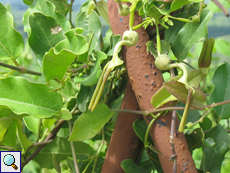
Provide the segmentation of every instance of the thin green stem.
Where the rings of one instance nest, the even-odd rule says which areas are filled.
[[[19,66],[16,67],[16,66],[9,65],[4,63],[0,62],[0,66],[8,68],[14,70],[19,71],[21,73],[25,73],[37,76],[41,76],[42,74],[42,73],[31,71],[26,69],[26,68]]]
[[[130,13],[129,26],[129,27],[131,31],[134,23],[134,12],[136,11],[133,11],[131,12]]]
[[[92,173],[94,173],[96,168],[96,164],[100,153],[103,146],[105,142],[104,139],[104,129],[102,129],[102,141],[99,147],[95,156],[94,165],[93,166]]]
[[[76,153],[75,150],[74,146],[73,141],[70,141],[70,143],[73,159],[74,165],[76,173],[80,173],[79,170],[77,162],[76,154],[74,153]],[[69,132],[71,135],[72,129],[72,125],[70,120],[68,122],[69,128]]]
[[[18,67],[22,66],[17,62],[17,60],[16,59],[12,59],[13,63]]]
[[[158,113],[157,115],[153,117],[153,118],[150,122],[148,126],[145,134],[144,143],[144,147],[148,156],[155,162],[158,163],[158,161],[154,158],[152,157],[148,150],[149,146],[148,142],[148,138],[150,130],[153,124],[156,120],[161,114],[162,113]]]
[[[161,44],[160,35],[159,31],[158,22],[155,22],[156,30],[156,37],[157,49],[159,55],[161,52]]]
[[[1,149],[12,151],[16,151],[16,149],[12,147],[6,146],[0,146],[0,150]]]
[[[193,99],[193,95],[194,91],[190,88],[188,90],[188,95],[185,107],[181,121],[179,127],[178,132],[182,133],[184,130],[187,120],[188,113],[190,109],[190,105],[191,105]]]
[[[87,170],[91,163],[92,163],[93,159],[92,158],[85,168],[82,173],[86,173]]]

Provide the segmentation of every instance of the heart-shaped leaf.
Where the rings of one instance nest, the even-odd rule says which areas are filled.
[[[174,96],[179,100],[183,102],[184,103],[186,103],[188,94],[188,91],[184,84],[176,81],[169,81],[164,83],[164,87]],[[204,102],[205,104],[206,96],[202,91],[197,88],[194,88],[195,92],[194,98],[192,104],[191,102],[191,107],[195,108],[196,109],[203,110],[205,107]]]

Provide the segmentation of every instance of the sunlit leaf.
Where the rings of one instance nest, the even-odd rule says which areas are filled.
[[[172,46],[172,50],[174,54],[179,61],[181,61],[185,59],[191,46],[195,44],[196,42],[203,41],[207,38],[208,31],[207,28],[207,24],[213,15],[209,10],[202,10],[200,21],[201,22],[195,23],[186,23],[182,29],[179,32]]]
[[[43,71],[47,81],[48,81],[55,78],[61,80],[62,80],[67,70],[76,57],[77,55],[85,53],[88,49],[88,44],[86,40],[86,38],[81,35],[75,33],[75,29],[74,29],[65,33],[65,34],[67,38],[58,43],[58,44],[47,53],[45,54],[43,62]]]
[[[58,23],[52,17],[46,16],[42,13],[32,13],[29,17],[29,23],[31,27],[31,33],[28,40],[30,45],[32,49],[36,55],[37,58],[42,62],[44,54],[47,52],[59,42],[64,39],[65,39],[64,32],[62,29],[59,33],[54,34],[52,31],[52,29],[58,26]]]
[[[31,29],[29,23],[29,16],[33,13],[39,13],[39,12],[44,14],[44,15],[52,17],[61,27],[65,31],[69,30],[70,28],[70,24],[67,18],[57,10],[55,10],[55,8],[56,2],[55,5],[51,2],[50,2],[51,0],[38,0],[30,6],[24,14],[23,16],[23,20],[24,30],[29,33],[27,34],[30,35]],[[56,7],[57,9],[57,6]]]
[[[16,31],[13,27],[13,17],[11,13],[10,14],[1,2],[0,3],[0,45],[0,60],[9,59],[16,59],[23,49],[24,47],[24,42],[22,37],[20,33]]]
[[[95,136],[103,127],[109,120],[113,115],[115,113],[111,111],[110,110],[105,104],[98,104],[94,111],[92,112],[89,110],[83,113],[74,123],[73,129],[71,134],[69,138],[70,141],[83,141],[91,138]]]
[[[76,20],[76,24],[75,25],[76,27],[80,27],[84,29],[83,33],[82,34],[86,36],[90,34],[90,35],[93,34],[93,38],[92,38],[89,50],[89,54],[91,54],[94,49],[95,49],[99,42],[99,38],[101,34],[101,27],[102,29],[101,23],[99,17],[95,11],[91,11],[93,12],[89,15],[86,14],[86,12],[81,12],[78,16]],[[88,41],[90,41],[89,39]]]
[[[1,88],[0,93],[0,103],[1,107],[5,107],[6,106],[10,108],[14,113],[19,114],[27,114],[32,115],[36,117],[41,118],[49,117],[60,111],[62,107],[62,99],[61,95],[55,92],[50,92],[50,89],[45,85],[41,84],[33,83],[26,79],[21,77],[8,77],[8,78],[0,80],[0,84]]]

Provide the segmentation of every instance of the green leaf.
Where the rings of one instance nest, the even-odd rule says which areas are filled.
[[[29,24],[29,20],[28,20],[30,15],[35,12],[39,12],[45,14],[43,15],[49,16],[56,20],[56,21],[64,31],[66,31],[70,29],[70,24],[67,18],[56,10],[55,9],[55,5],[48,0],[37,0],[36,2],[32,4],[24,14],[23,16],[23,20],[24,30],[29,33],[27,34],[30,35],[31,29]]]
[[[83,35],[76,34],[76,29],[72,29],[65,33],[65,34],[67,38],[58,43],[55,47],[56,48],[51,48],[49,52],[45,54],[43,62],[43,71],[47,81],[56,78],[60,80],[62,80],[67,70],[78,54],[79,55],[85,53],[88,49],[88,44],[85,37],[81,36]]]
[[[61,95],[55,92],[50,92],[50,89],[45,85],[41,84],[33,83],[26,79],[21,77],[10,77],[0,80],[0,84],[1,88],[0,93],[0,107],[4,107],[6,106],[10,108],[14,113],[19,114],[27,114],[32,115],[39,118],[46,118],[51,116],[60,111],[62,107],[62,99]]]
[[[102,28],[101,23],[99,17],[95,11],[91,11],[93,12],[89,15],[86,14],[86,12],[81,12],[78,16],[76,20],[76,24],[75,25],[76,27],[80,27],[84,29],[83,33],[82,34],[86,36],[88,35],[92,35],[93,33],[93,38],[92,38],[89,50],[89,54],[93,53],[92,52],[97,46],[99,42],[98,41],[101,34],[101,30]]]
[[[151,172],[151,167],[141,167],[136,165],[132,159],[125,159],[127,160],[123,160],[121,164],[121,166],[126,173],[147,173]]]
[[[162,86],[153,96],[151,100],[151,104],[153,105],[155,109],[159,108],[159,107],[168,102],[171,101],[177,100],[177,98],[172,95],[165,87],[166,86]],[[198,87],[202,79],[202,73],[198,70],[193,70],[195,71],[190,71],[188,74],[188,82],[190,86],[194,87]],[[177,76],[172,79],[169,81],[174,81],[178,80],[181,76]]]
[[[6,135],[6,133],[9,127],[14,127],[10,125],[13,123],[12,122],[18,119],[24,117],[22,116],[26,116],[27,115],[22,115],[18,116],[16,115],[10,110],[6,108],[0,108],[0,130],[1,128],[0,133],[0,147],[2,143],[5,135]],[[13,139],[13,136],[12,137]]]
[[[91,88],[92,87],[88,86],[81,85],[81,87],[76,99],[77,104],[79,109],[81,112],[85,112],[87,109],[87,103],[90,101],[89,96],[89,95]]]
[[[0,3],[0,45],[0,60],[11,59],[16,59],[23,49],[24,47],[24,42],[22,37],[20,33],[16,31],[13,27],[13,17],[11,13],[10,14],[1,2]]]
[[[133,124],[133,129],[136,134],[141,140],[144,144],[144,141],[145,135],[147,128],[146,124],[144,120],[140,121],[141,120],[136,120]]]
[[[203,142],[202,141],[204,137],[204,134],[201,128],[198,128],[194,130],[188,134],[187,132],[185,135],[187,143],[188,141],[189,151],[191,152],[197,148],[199,148],[203,146]]]
[[[230,55],[230,51],[229,49],[230,45],[230,41],[226,39],[226,40],[222,38],[217,38],[216,40],[215,38],[215,43],[214,47],[215,51],[229,57]]]
[[[230,94],[229,90],[230,86],[230,66],[228,63],[224,63],[216,69],[215,73],[212,80],[215,87],[211,95],[210,99],[210,103],[217,103],[225,100],[229,100],[230,98]],[[226,119],[230,117],[230,112],[229,114],[230,108],[230,104],[226,104],[216,107],[212,108],[216,111],[218,118],[218,120],[222,119]]]
[[[229,151],[230,147],[230,138],[224,127],[219,124],[215,127],[209,132],[205,134],[205,137],[206,139],[211,138],[214,140],[215,143],[216,144],[210,147],[204,147],[203,150],[204,155],[203,156],[202,160],[201,167],[204,172],[211,172],[220,173],[221,167],[222,162],[224,159],[225,154]]]
[[[23,122],[19,119],[17,119],[17,135],[22,147],[22,152],[24,152],[32,145],[34,144],[27,138],[27,137],[23,132]]]
[[[17,142],[16,138],[17,140],[16,134],[16,130],[15,123],[11,123],[11,124],[8,129],[4,137],[2,144],[6,146],[9,146],[15,149],[17,149]],[[1,147],[1,143],[0,141],[0,145]]]
[[[68,157],[72,157],[72,153],[70,143],[66,138],[62,138],[56,137],[55,140],[45,146],[44,148],[34,159],[41,167],[51,169],[53,168],[52,155],[53,154],[55,154],[58,161],[61,161],[67,159]],[[92,155],[94,154],[94,150],[87,144],[83,142],[74,142],[75,154],[78,155],[87,154]]]
[[[110,109],[105,104],[98,104],[96,108],[93,112],[89,111],[89,110],[82,114],[74,123],[73,129],[71,134],[68,140],[73,141],[83,141],[91,138],[95,136],[104,126],[110,119],[113,116],[114,112],[110,111]]]
[[[60,13],[64,16],[66,16],[68,14],[70,7],[70,6],[66,0],[48,0],[48,1],[53,3],[55,6],[55,11],[59,12]]]
[[[208,31],[207,28],[207,24],[213,15],[209,10],[202,10],[200,21],[199,23],[186,23],[182,29],[179,32],[172,46],[172,50],[174,54],[179,61],[181,61],[185,59],[190,49],[196,42],[203,41],[207,38]]]
[[[35,54],[39,61],[40,60],[42,62],[44,54],[47,52],[59,42],[64,39],[65,39],[64,32],[60,27],[61,31],[55,34],[52,33],[52,29],[53,30],[60,25],[56,22],[54,18],[47,16],[46,16],[42,13],[32,13],[29,17],[29,23],[31,27],[31,33],[28,40],[31,47]]]
[[[100,64],[106,59],[107,59],[107,55],[104,53],[100,51],[97,51],[97,59],[95,64],[90,75],[91,76],[77,76],[74,78],[74,82],[79,83],[80,83],[86,86],[90,86],[97,83],[102,71],[101,68]]]
[[[24,3],[29,6],[33,4],[32,3],[35,1],[33,0],[23,0]]]
[[[60,119],[68,120],[72,119],[72,116],[68,109],[64,108],[62,108],[60,114]]]
[[[27,128],[32,132],[37,135],[38,135],[38,133],[39,123],[40,119],[32,116],[27,116],[23,118],[23,120]]]
[[[184,103],[186,103],[188,94],[188,91],[184,84],[176,81],[169,81],[171,82],[166,82],[164,83],[164,87],[174,96],[179,100],[183,102]],[[203,110],[205,108],[205,104],[206,96],[202,91],[197,88],[194,88],[195,92],[193,101],[190,106],[196,109]]]

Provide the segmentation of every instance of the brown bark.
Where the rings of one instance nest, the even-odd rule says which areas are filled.
[[[142,110],[148,111],[154,109],[150,102],[152,96],[159,90],[163,83],[163,79],[161,71],[156,68],[154,64],[154,57],[150,54],[146,54],[146,42],[149,41],[149,37],[147,33],[144,28],[139,28],[141,29],[136,30],[139,35],[139,39],[137,45],[129,48],[124,46],[122,49],[122,57],[125,61],[125,63],[130,81],[140,108]],[[170,142],[169,144],[170,135],[171,117],[172,113],[170,112],[163,116],[160,116],[156,122],[152,127],[150,133],[152,139],[154,144],[164,155],[158,155],[163,169],[165,173],[169,173],[173,171],[172,161],[169,161],[171,155]],[[177,156],[177,173],[183,172],[184,173],[196,173],[197,171],[193,160],[190,152],[189,152],[187,143],[185,138],[183,134],[179,134],[174,137],[175,149]],[[108,0],[108,12],[110,23],[111,28],[114,34],[118,34],[122,35],[125,30],[129,30],[129,16],[120,16],[118,12],[118,4],[112,0]],[[141,17],[135,12],[134,26],[141,23],[142,21]],[[149,121],[144,117],[148,125]],[[177,124],[178,126],[178,119]]]
[[[136,135],[132,128],[133,123],[136,119],[140,120],[144,118],[140,115],[124,113],[119,113],[115,126],[110,142],[102,169],[101,173],[123,173],[124,171],[120,166],[122,161],[126,159],[132,159],[135,161],[140,151],[142,144],[140,140]],[[121,109],[126,109],[139,110],[139,107],[132,89],[130,82],[128,82],[126,88],[123,101],[121,107]]]

